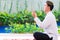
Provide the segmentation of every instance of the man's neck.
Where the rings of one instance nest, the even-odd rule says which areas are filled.
[[[47,14],[51,11],[49,10],[50,11],[46,11],[46,15]]]

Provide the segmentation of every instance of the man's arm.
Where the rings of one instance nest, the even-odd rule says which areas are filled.
[[[37,18],[34,18],[34,20],[39,27],[44,28],[48,28],[46,27],[50,26],[50,22],[49,18],[45,18],[42,23],[39,19],[40,18],[35,17]]]
[[[46,17],[43,21],[42,23],[37,16],[38,15],[34,12],[32,12],[32,14],[34,18],[34,20],[38,26],[42,28],[47,28],[50,24],[50,20],[52,20],[48,17]]]

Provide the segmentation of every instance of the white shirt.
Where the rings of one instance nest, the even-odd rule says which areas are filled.
[[[37,17],[35,18],[34,19],[36,23],[39,27],[44,29],[45,33],[49,35],[51,37],[53,35],[56,36],[57,36],[58,30],[56,20],[55,16],[53,15],[51,11],[49,12],[48,12],[44,20],[43,21],[42,23]],[[49,34],[53,34],[51,35]]]

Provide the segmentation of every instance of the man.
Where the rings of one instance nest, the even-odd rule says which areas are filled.
[[[34,20],[36,23],[40,28],[44,29],[45,32],[43,33],[42,34],[44,34],[44,33],[47,34],[49,37],[53,37],[53,40],[59,40],[57,39],[58,30],[55,16],[53,15],[52,10],[54,7],[53,3],[51,1],[46,1],[45,5],[44,5],[44,11],[46,13],[46,16],[45,19],[41,22],[37,16],[37,14],[33,10],[32,15],[34,17]],[[34,35],[38,36],[34,33]],[[38,33],[39,34],[39,33]],[[40,34],[41,34],[41,33]]]

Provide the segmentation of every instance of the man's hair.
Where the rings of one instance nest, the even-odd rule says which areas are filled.
[[[53,11],[51,10],[55,7],[54,6],[53,2],[49,1],[46,1],[47,5],[49,6],[51,11]]]

